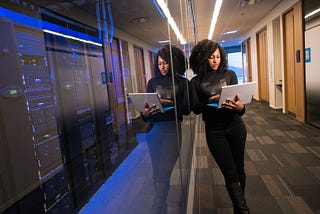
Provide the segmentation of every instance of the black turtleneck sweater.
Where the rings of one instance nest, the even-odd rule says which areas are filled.
[[[192,104],[192,109],[195,114],[199,114],[202,113],[202,117],[205,122],[218,126],[226,124],[233,120],[238,118],[245,113],[245,108],[240,112],[228,109],[222,108],[218,109],[217,107],[208,106],[209,99],[212,95],[220,93],[221,87],[224,85],[233,85],[238,83],[237,77],[234,71],[230,70],[222,71],[224,72],[209,70],[205,75],[201,76],[199,75],[194,77],[191,81],[191,88],[190,88]]]
[[[177,116],[179,121],[182,121],[183,117],[183,114],[187,115],[190,113],[188,89],[189,84],[187,79],[179,76],[175,76],[175,85],[176,105],[172,106],[173,108],[167,110],[163,113],[160,113],[153,116],[152,117],[153,122],[162,121],[171,121],[175,120],[175,106],[177,109]],[[164,76],[160,75],[153,78],[148,81],[147,92],[156,92],[160,94],[160,98],[169,99],[174,102],[173,82],[171,75]],[[168,105],[163,107],[169,107]]]

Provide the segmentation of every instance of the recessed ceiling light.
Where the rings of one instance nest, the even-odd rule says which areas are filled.
[[[149,18],[147,17],[139,17],[131,19],[131,22],[134,23],[139,23],[143,24],[148,22]]]
[[[234,30],[225,32],[221,33],[224,35],[230,34],[233,34],[237,32],[239,30]]]
[[[170,40],[161,40],[157,42],[161,44],[166,43],[170,43]]]

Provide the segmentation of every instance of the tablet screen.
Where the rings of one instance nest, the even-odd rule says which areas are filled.
[[[143,112],[145,103],[148,103],[150,107],[151,106],[154,105],[158,108],[159,108],[161,112],[164,112],[164,109],[160,101],[159,95],[156,93],[128,93],[128,97],[131,99],[134,106],[137,111],[142,112]]]
[[[226,101],[226,99],[230,99],[234,100],[235,96],[238,95],[239,95],[241,100],[243,104],[247,104],[251,102],[255,87],[256,87],[256,82],[247,82],[249,83],[245,83],[234,85],[223,86],[221,92],[218,105],[218,108],[221,108],[222,103]]]

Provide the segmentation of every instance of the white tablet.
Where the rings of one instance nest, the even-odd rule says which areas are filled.
[[[154,105],[158,108],[159,108],[161,112],[165,112],[164,111],[163,107],[160,101],[159,95],[156,93],[128,93],[128,97],[131,99],[134,106],[137,111],[142,112],[143,112],[145,103],[148,103],[150,107],[151,106]]]
[[[218,108],[221,108],[222,103],[226,101],[226,99],[234,99],[236,95],[239,95],[241,100],[243,104],[247,104],[251,102],[255,87],[256,87],[256,82],[250,82],[246,83],[243,83],[235,85],[231,85],[223,86],[221,92],[218,104]]]

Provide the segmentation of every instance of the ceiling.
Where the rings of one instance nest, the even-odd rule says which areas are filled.
[[[168,25],[166,19],[163,19],[153,4],[152,0],[104,0],[106,10],[110,7],[115,28],[127,33],[149,44],[154,47],[160,47],[158,40],[169,40],[169,32],[172,43],[179,43],[171,30],[168,32]],[[238,45],[242,40],[246,39],[245,35],[251,28],[271,11],[275,7],[282,1],[280,0],[224,0],[221,9],[214,33],[213,39],[219,41],[225,46]],[[176,22],[179,29],[183,34],[186,40],[191,43],[203,39],[207,38],[213,9],[215,4],[215,0],[168,0],[168,6],[171,13]],[[39,0],[39,4],[51,10],[90,25],[96,25],[97,21],[97,8],[99,8],[100,18],[110,22],[109,13],[106,13],[105,19],[103,16],[101,2],[99,7],[96,7],[96,0],[71,0],[67,1],[55,0]],[[187,7],[192,2],[194,18],[190,14],[185,12],[191,9]],[[223,32],[238,30],[235,34],[224,35]],[[194,29],[192,23],[196,23]],[[110,33],[110,23],[108,26]],[[195,32],[193,35],[193,28]]]

